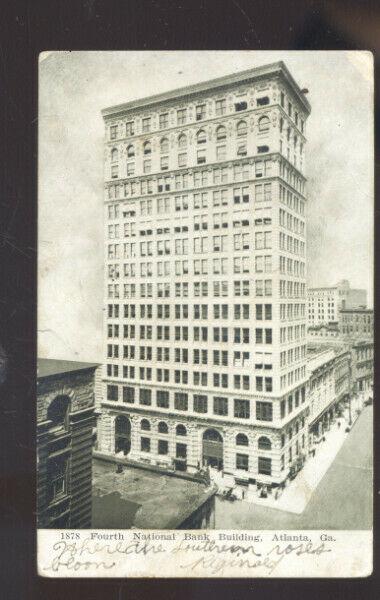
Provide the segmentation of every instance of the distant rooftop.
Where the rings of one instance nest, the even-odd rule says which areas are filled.
[[[39,358],[37,360],[37,378],[42,378],[60,374],[84,370],[97,367],[100,365],[97,363],[90,363],[74,361]]]

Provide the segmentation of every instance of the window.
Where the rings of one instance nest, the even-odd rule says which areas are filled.
[[[133,136],[134,134],[134,122],[132,121],[126,123],[126,136]]]
[[[166,138],[162,138],[160,142],[160,150],[161,154],[167,154],[169,151],[169,140]]]
[[[226,158],[226,145],[216,146],[216,159],[219,160],[225,160]]]
[[[151,153],[151,143],[148,141],[144,143],[143,147],[143,151],[144,155],[152,154]]]
[[[185,426],[181,424],[180,424],[176,426],[176,435],[179,436],[185,436],[187,435],[187,431]]]
[[[271,460],[270,458],[262,457],[258,457],[258,473],[260,474],[267,475],[271,475]]]
[[[225,126],[221,125],[216,129],[216,140],[218,141],[225,140],[226,138],[226,130]]]
[[[129,144],[127,148],[127,157],[130,158],[131,158],[135,156],[135,151],[134,146],[133,144]]]
[[[187,153],[179,153],[178,156],[178,167],[185,167],[187,164]]]
[[[182,125],[186,123],[187,111],[187,109],[185,108],[183,109],[178,109],[177,112],[177,123],[178,125]]]
[[[149,117],[142,119],[142,132],[145,133],[150,131],[151,125],[151,118]]]
[[[114,178],[118,178],[118,165],[111,165],[111,178],[116,179]]]
[[[257,104],[257,106],[261,106],[268,105],[269,103],[269,98],[268,96],[264,96],[264,97],[257,98],[256,102]]]
[[[269,130],[269,117],[265,115],[259,119],[258,126],[259,133],[260,132],[265,132]]]
[[[127,163],[127,176],[131,176],[134,175],[135,171],[135,163],[133,162],[129,162],[131,163]]]
[[[206,134],[204,130],[199,130],[196,135],[197,141],[197,145],[206,143],[207,139]]]
[[[162,171],[167,170],[168,170],[169,166],[169,160],[168,156],[162,156],[160,160],[160,168]],[[144,165],[145,163],[147,161],[144,161]]]
[[[220,100],[216,100],[215,105],[215,112],[217,116],[221,116],[225,114],[226,112],[226,99],[222,99]]]
[[[158,454],[161,455],[167,455],[168,453],[168,441],[166,440],[158,440]]]
[[[169,408],[169,392],[167,391],[157,390],[156,395],[156,399],[157,407],[164,408]]]
[[[188,395],[189,394],[185,393],[176,392],[175,394],[174,401],[175,408],[176,410],[180,410],[187,411],[188,409]]]
[[[194,412],[201,413],[207,413],[208,407],[208,401],[207,396],[203,395],[194,395],[193,398],[193,406]]]
[[[150,452],[150,438],[142,437],[141,438],[141,451],[146,452]]]
[[[243,137],[247,136],[247,124],[245,121],[241,121],[237,124],[236,131],[238,137]]]
[[[215,415],[223,416],[227,416],[228,414],[228,399],[223,397],[214,397],[213,400],[213,411]]]
[[[118,150],[115,148],[114,147],[111,151],[111,161],[114,162],[118,160]]]
[[[187,446],[186,444],[178,443],[176,445],[176,458],[180,458],[185,459],[187,456]]]
[[[235,111],[238,112],[242,111],[247,109],[247,102],[245,101],[238,101],[240,102],[236,102],[234,106],[235,106]]]
[[[169,124],[169,117],[168,113],[164,113],[159,115],[159,127],[160,129],[167,128]]]
[[[132,387],[124,386],[123,389],[123,402],[130,403],[134,403],[135,399],[135,389]]]
[[[53,500],[65,494],[67,487],[67,460],[63,457],[57,457],[50,461],[50,471],[49,476],[50,482],[50,498]]]
[[[239,453],[237,454],[236,455],[236,469],[247,471],[248,471],[248,467],[249,461],[248,455]]]
[[[160,433],[167,434],[168,432],[168,424],[162,421],[158,423],[158,432]]]
[[[242,446],[246,446],[246,448],[249,444],[248,441],[248,437],[244,434],[238,434],[236,437],[236,445]]]
[[[139,399],[140,406],[141,405],[151,405],[151,397],[152,393],[150,389],[148,389],[140,388]]]
[[[112,401],[118,401],[118,386],[114,385],[107,385],[107,400]]]
[[[113,140],[117,138],[117,125],[111,125],[110,128],[110,139]]]
[[[267,402],[257,401],[256,404],[256,418],[257,420],[266,421],[272,421],[273,419],[273,406],[271,402]]]
[[[197,164],[205,164],[206,162],[206,150],[204,149],[197,151]]]
[[[178,148],[181,149],[185,149],[187,146],[187,138],[185,134],[180,134],[178,138]]]
[[[206,104],[204,104],[196,106],[196,119],[197,121],[202,120],[206,117]]]
[[[148,431],[150,431],[151,428],[150,423],[147,419],[142,419],[141,424],[140,423],[141,430]]]
[[[258,448],[262,450],[271,450],[272,446],[270,439],[264,436],[263,436],[258,439]]]
[[[249,400],[243,400],[235,399],[234,402],[234,416],[237,418],[242,418],[246,419],[250,418],[250,409]]]

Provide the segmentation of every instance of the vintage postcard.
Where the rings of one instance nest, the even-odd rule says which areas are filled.
[[[121,51],[42,52],[39,63],[39,223],[37,440],[38,462],[38,574],[49,577],[366,577],[372,573],[373,495],[373,56],[366,51]]]

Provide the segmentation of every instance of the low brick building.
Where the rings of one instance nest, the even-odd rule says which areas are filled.
[[[92,463],[93,429],[95,424],[94,409],[94,375],[97,364],[61,360],[39,359],[37,374],[37,469],[38,473],[37,494],[37,525],[42,528],[87,528],[91,526],[92,499]]]

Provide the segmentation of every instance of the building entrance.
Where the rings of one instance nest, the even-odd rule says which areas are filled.
[[[218,468],[219,470],[223,470],[223,439],[220,433],[213,429],[209,429],[204,432],[203,437],[202,443],[203,457],[203,464]]]
[[[130,452],[131,446],[131,424],[129,418],[125,416],[121,415],[116,417],[115,422],[115,453],[123,452],[125,456]]]

